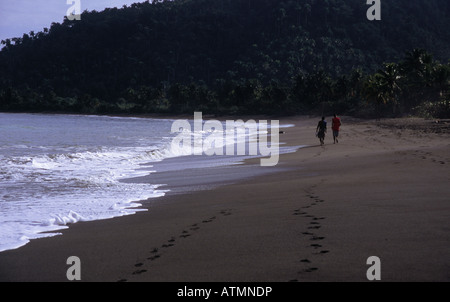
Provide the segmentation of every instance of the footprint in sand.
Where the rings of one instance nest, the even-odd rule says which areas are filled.
[[[318,242],[325,239],[325,237],[314,234],[312,230],[317,230],[321,228],[320,220],[326,219],[326,217],[320,217],[310,214],[306,212],[301,212],[302,209],[307,209],[325,201],[318,196],[314,194],[311,191],[305,196],[312,200],[310,204],[302,207],[299,209],[295,210],[293,215],[299,215],[302,213],[305,217],[310,218],[309,225],[307,229],[311,231],[306,231],[301,233],[302,235],[309,236],[309,240],[314,242]],[[313,243],[308,246],[312,248],[316,251],[311,253],[312,257],[318,257],[321,255],[327,254],[331,251],[323,249],[322,245],[317,243]],[[316,267],[307,267],[298,273],[309,273],[317,271],[319,269]],[[302,263],[311,265],[312,261],[307,258],[305,258],[299,261]],[[296,278],[292,280],[297,280]]]
[[[316,255],[320,255],[329,253],[329,251],[327,250],[323,250],[317,253],[314,254]]]
[[[219,213],[222,214],[224,216],[228,216],[232,214],[231,211],[231,209],[226,209],[224,210],[223,210]]]
[[[195,224],[191,225],[191,226],[190,230],[195,231],[199,229],[200,227],[199,228],[198,224]]]
[[[157,254],[159,255],[155,255],[147,258],[147,260],[148,260],[152,261],[161,257],[161,255]]]
[[[316,241],[317,240],[322,240],[326,238],[324,237],[313,236],[310,240]]]
[[[312,268],[308,268],[302,271],[305,272],[309,272],[307,273],[312,272],[319,270],[317,269],[319,268],[314,267],[310,267]]]
[[[322,227],[320,226],[310,226],[312,227],[308,227],[308,229],[319,229]]]
[[[150,261],[153,261],[161,257],[161,254],[156,254],[159,252],[159,248],[153,248],[150,252],[151,256],[147,258],[146,259]],[[167,242],[167,243],[162,244],[160,248],[167,248],[171,247],[175,245],[174,242],[176,241],[176,237],[171,237]],[[138,275],[147,272],[147,270],[145,269],[139,269],[141,270],[136,270],[132,272],[132,275]],[[227,209],[220,211],[220,215],[226,216],[231,215],[231,210]],[[183,230],[180,236],[178,237],[185,238],[191,236],[187,230]],[[191,231],[195,231],[199,229],[200,228],[198,223],[196,223],[191,225],[190,229]],[[213,216],[208,219],[203,220],[202,223],[209,223],[213,221],[218,217],[214,216]],[[145,264],[141,262],[134,264],[135,268],[141,267]],[[118,280],[118,282],[125,282],[128,280],[124,278]]]
[[[188,231],[184,230],[183,230],[181,235],[178,237],[182,238],[186,238],[190,236],[191,236]]]
[[[293,215],[304,215],[308,213],[302,211],[299,209],[296,210],[295,209]]]
[[[311,261],[307,259],[303,259],[301,260],[300,261],[300,262],[305,263],[311,263]]]
[[[216,219],[216,216],[214,216],[210,218],[202,221],[202,223],[207,223],[211,222]]]

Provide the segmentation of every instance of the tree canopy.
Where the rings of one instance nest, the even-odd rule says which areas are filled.
[[[66,19],[61,23],[53,23],[41,32],[31,32],[20,37],[1,41],[4,46],[0,53],[0,111],[52,111],[98,113],[146,113],[153,112],[180,113],[201,110],[219,114],[247,113],[294,114],[324,108],[354,114],[373,113],[384,114],[388,112],[395,114],[413,110],[426,102],[448,106],[448,93],[450,46],[450,3],[446,0],[408,0],[382,1],[382,21],[368,21],[366,17],[368,6],[363,0],[174,0],[137,3],[127,7],[83,12],[79,21]]]

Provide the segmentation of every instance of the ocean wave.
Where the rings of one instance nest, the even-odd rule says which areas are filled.
[[[239,134],[224,127],[223,131],[214,130],[186,131],[180,134],[190,138],[191,145],[173,144],[173,138],[181,133],[170,133],[166,130],[174,120],[166,120],[164,124],[157,124],[153,130],[152,122],[147,119],[135,119],[115,117],[89,117],[89,128],[70,131],[72,137],[62,137],[63,144],[53,135],[47,135],[53,144],[45,144],[45,137],[34,140],[41,145],[22,142],[8,142],[2,145],[0,155],[0,251],[14,248],[24,245],[32,239],[58,235],[60,230],[71,224],[81,221],[104,219],[133,214],[143,210],[141,201],[166,195],[167,190],[159,190],[160,184],[123,182],[124,179],[144,176],[154,172],[153,163],[176,157],[189,156],[194,152],[205,151],[203,142],[212,134],[224,137],[223,144],[215,147],[223,147],[240,142],[254,143],[256,138],[245,132]],[[111,138],[104,138],[99,134],[93,135],[99,142],[90,140],[86,143],[87,133],[79,134],[80,130],[89,131],[95,127],[104,128],[105,133],[110,133],[109,124],[105,125],[104,122],[121,123],[119,130],[126,124],[130,129],[119,134],[114,133],[113,143],[117,140],[126,141],[127,145],[111,144]],[[84,116],[61,116],[57,119],[63,123],[66,118],[71,127],[79,119],[88,119]],[[233,162],[220,160],[201,165],[208,166]],[[47,124],[46,118],[41,120],[32,120],[37,125]],[[25,122],[29,120],[43,118],[39,116],[26,117]],[[145,129],[152,129],[152,137],[147,137]],[[136,123],[142,123],[139,131],[135,130]],[[175,169],[184,169],[187,165],[179,165]],[[198,144],[203,149],[190,148]],[[45,128],[46,132],[55,128]],[[29,133],[25,131],[26,137],[30,137]]]

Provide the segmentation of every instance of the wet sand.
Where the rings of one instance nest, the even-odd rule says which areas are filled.
[[[20,248],[0,253],[0,281],[67,281],[67,258],[74,255],[81,259],[81,281],[234,281],[238,282],[339,281],[367,281],[367,258],[374,255],[381,259],[381,281],[450,281],[450,152],[450,132],[447,124],[415,119],[360,121],[344,117],[339,144],[333,144],[330,130],[322,148],[314,134],[318,118],[297,117],[281,121],[297,125],[280,135],[280,140],[290,145],[309,145],[294,153],[281,155],[279,164],[274,168],[258,167],[259,160],[250,160],[244,166],[186,170],[175,179],[169,174],[152,175],[172,189],[172,193],[142,203],[147,211],[128,216],[106,220],[77,223],[62,231],[63,235],[35,240]]]

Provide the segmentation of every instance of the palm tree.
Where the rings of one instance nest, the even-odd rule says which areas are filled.
[[[412,51],[406,53],[406,56],[400,67],[401,67],[402,73],[407,76],[409,81],[411,85],[415,86],[419,86],[428,85],[431,83],[431,75],[433,60],[433,56],[422,49],[415,49]]]
[[[433,68],[432,75],[435,86],[437,86],[439,96],[442,97],[445,93],[445,92],[449,90],[450,82],[450,65],[439,64]]]
[[[363,85],[362,91],[365,98],[371,102],[380,103],[385,103],[381,90],[381,86],[380,75],[378,74],[374,74],[369,76],[368,76],[366,80]]]
[[[432,55],[421,49],[415,49],[412,51],[407,53],[403,62],[400,64],[402,73],[404,77],[403,81],[403,85],[405,89],[404,97],[407,101],[408,107],[412,108],[418,105],[427,99],[434,99],[435,91],[434,87],[436,79],[436,74],[435,65]],[[440,75],[445,77],[445,74]]]
[[[388,63],[384,65],[384,69],[379,70],[378,72],[368,77],[363,84],[362,91],[363,96],[371,103],[374,103],[377,109],[377,113],[380,118],[381,112],[381,107],[384,105],[392,106],[393,113],[395,114],[398,106],[400,87],[399,82],[401,78],[398,65],[394,63]]]
[[[396,63],[388,63],[384,65],[384,69],[378,71],[381,91],[383,95],[384,104],[388,103],[392,103],[394,106],[394,110],[398,103],[398,96],[401,89],[399,83],[401,78],[399,68]]]

